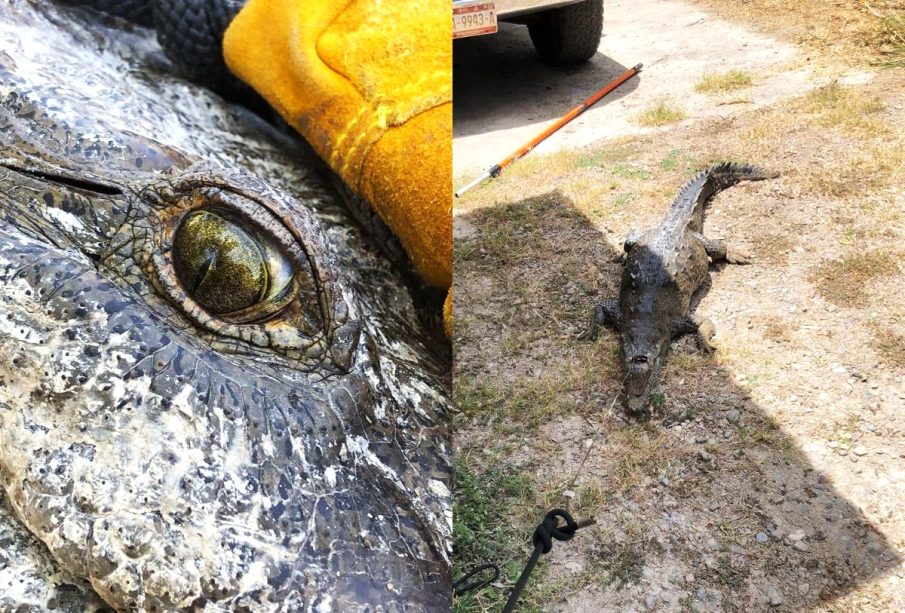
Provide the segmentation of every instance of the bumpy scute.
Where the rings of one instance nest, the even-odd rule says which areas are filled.
[[[243,113],[171,77],[143,77],[160,59],[145,33],[115,34],[77,13],[36,2],[14,2],[0,16],[0,37],[12,43],[0,56],[0,393],[0,534],[10,536],[4,577],[15,577],[14,605],[81,611],[107,604],[121,610],[360,610],[372,605],[388,610],[448,609],[450,516],[447,371],[425,344],[409,297],[396,272],[361,240],[328,191],[304,168],[313,158]],[[293,299],[270,318],[246,322],[226,320],[197,303],[173,269],[173,233],[188,212],[225,207],[281,249],[295,270]]]

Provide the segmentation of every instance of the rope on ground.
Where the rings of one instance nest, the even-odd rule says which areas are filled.
[[[547,514],[535,530],[532,538],[535,548],[510,595],[502,613],[512,613],[541,555],[549,552],[552,548],[553,540],[569,541],[578,529],[597,523],[592,519],[576,522],[568,512],[562,509],[554,509]],[[496,565],[488,563],[473,568],[453,584],[453,596],[461,596],[484,588],[499,578],[499,569]],[[573,489],[581,473],[595,443],[602,433],[601,423],[599,423],[571,482],[568,489]],[[486,580],[478,580],[462,585],[474,576],[486,570],[493,570],[493,577]],[[613,398],[602,421],[610,418],[619,396],[618,392]],[[566,524],[560,527],[558,523],[559,518]],[[623,385],[627,375],[622,380]]]
[[[486,563],[472,569],[457,580],[453,585],[452,589],[454,597],[464,595],[482,589],[498,579],[500,574],[499,568],[494,564],[490,563]],[[469,583],[465,583],[470,579],[476,575],[488,570],[492,571],[492,575],[487,578],[477,579]]]
[[[533,534],[534,551],[529,559],[504,608],[502,613],[512,613],[541,555],[548,553],[552,550],[553,540],[566,541],[571,540],[578,529],[593,524],[595,520],[587,520],[580,523],[575,521],[567,511],[560,509],[555,509],[548,512]],[[564,521],[565,525],[559,526],[560,518]]]

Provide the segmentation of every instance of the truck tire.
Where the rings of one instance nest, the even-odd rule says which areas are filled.
[[[586,0],[582,2],[543,12],[536,15],[528,24],[530,36],[537,52],[544,61],[554,65],[565,65],[583,62],[594,56],[600,43],[603,27],[603,0]]]

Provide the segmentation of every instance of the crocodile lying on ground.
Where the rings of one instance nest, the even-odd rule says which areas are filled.
[[[580,338],[587,340],[595,340],[600,325],[606,324],[615,328],[621,335],[623,364],[625,373],[623,403],[628,412],[645,411],[672,340],[681,335],[695,333],[702,351],[712,351],[708,341],[713,332],[712,322],[689,314],[690,301],[707,277],[709,261],[742,264],[749,263],[749,257],[720,240],[707,239],[703,234],[704,207],[716,193],[741,181],[771,178],[761,170],[753,166],[723,163],[699,173],[683,185],[661,224],[638,235],[631,234],[624,243],[625,261],[618,299],[606,300],[596,306],[589,329]]]
[[[168,74],[166,62],[147,31],[109,29],[77,12],[36,1],[13,0],[0,18],[0,219],[0,611],[144,610],[267,611],[447,610],[449,603],[451,510],[448,432],[448,365],[433,357],[407,291],[394,268],[365,241],[312,170],[314,156],[248,114]]]

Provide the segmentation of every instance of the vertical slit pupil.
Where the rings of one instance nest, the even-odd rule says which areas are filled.
[[[201,263],[193,281],[191,289],[193,293],[197,291],[201,284],[203,283],[206,276],[211,267],[216,261],[217,257],[217,253],[215,249],[209,248],[205,250],[204,259]]]

